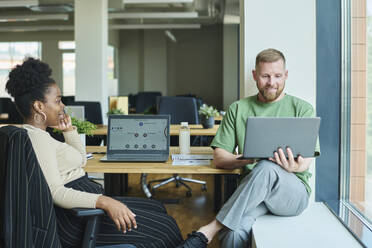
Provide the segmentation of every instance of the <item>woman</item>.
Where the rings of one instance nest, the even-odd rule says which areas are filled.
[[[64,105],[61,101],[61,91],[51,76],[51,70],[47,64],[32,58],[27,58],[22,65],[18,65],[10,72],[6,87],[7,92],[13,97],[18,110],[24,118],[25,122],[23,127],[27,130],[41,168],[51,191],[56,210],[59,234],[63,247],[79,247],[82,240],[85,223],[83,219],[74,217],[68,209],[77,207],[88,208],[101,208],[108,214],[99,220],[100,227],[97,236],[97,245],[126,243],[135,245],[137,247],[175,247],[183,240],[175,220],[167,214],[165,208],[157,201],[146,199],[124,197],[115,199],[103,195],[101,186],[88,179],[83,169],[86,163],[86,153],[75,127],[72,126],[70,117],[64,113]],[[52,138],[46,130],[48,126],[53,126],[63,131],[66,144]]]

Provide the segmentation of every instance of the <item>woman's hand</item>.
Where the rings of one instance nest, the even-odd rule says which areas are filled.
[[[135,218],[136,215],[124,204],[112,198],[105,196],[101,195],[98,199],[96,203],[96,207],[105,210],[108,215],[113,221],[117,227],[119,231],[122,230],[124,234],[127,230],[131,231],[133,226],[133,228],[137,228],[137,226]]]
[[[59,121],[58,126],[52,126],[52,128],[58,129],[64,132],[71,131],[73,130],[73,128],[70,116],[67,114],[62,114],[64,115],[59,115]]]

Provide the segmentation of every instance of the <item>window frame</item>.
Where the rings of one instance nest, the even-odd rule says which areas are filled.
[[[350,179],[350,144],[351,70],[351,17],[350,13],[351,9],[351,0],[326,0],[322,1],[316,1],[317,17],[317,115],[323,118],[319,134],[322,154],[317,160],[316,173],[316,201],[321,201],[326,203],[344,225],[364,247],[372,246],[372,233],[368,224],[360,213],[353,205],[348,202]],[[360,226],[359,230],[355,231],[355,226]]]

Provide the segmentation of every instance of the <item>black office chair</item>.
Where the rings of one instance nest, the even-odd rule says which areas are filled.
[[[128,105],[129,109],[129,113],[134,113],[136,112],[132,110],[134,109],[135,110],[136,108],[137,94],[129,94],[128,97],[128,101],[129,107]]]
[[[70,105],[79,106],[84,106],[85,114],[85,119],[90,122],[97,125],[98,124],[103,124],[102,113],[101,106],[100,102],[86,101],[76,101],[78,102],[74,102],[70,103]],[[105,139],[101,136],[97,136],[89,137],[91,136],[86,136],[86,145],[89,146],[97,146],[101,144],[103,139]]]
[[[51,194],[47,183],[38,162],[26,130],[24,129],[12,126],[4,126],[0,130],[0,174],[0,247],[18,248],[19,247],[44,247],[48,248],[61,247],[58,232],[55,212]],[[95,242],[96,224],[98,216],[104,214],[104,211],[100,209],[72,209],[77,218],[87,218],[87,223],[82,243],[82,247],[87,248],[95,247]],[[129,245],[109,246],[109,247],[124,248],[134,247]]]
[[[6,120],[2,120],[1,123],[14,124],[22,124],[23,122],[23,118],[18,112],[16,108],[15,103],[9,98],[7,98],[3,97],[5,98],[0,98],[0,113],[7,113],[8,115],[8,119]]]
[[[190,124],[199,124],[199,120],[197,108],[197,103],[195,98],[191,97],[183,97],[165,96],[161,96],[159,100],[158,114],[167,114],[171,115],[171,124],[179,124],[182,122],[187,122]],[[188,189],[186,194],[189,198],[192,194],[192,188],[183,182],[191,182],[195,183],[202,184],[202,190],[206,190],[206,182],[204,181],[181,177],[177,174],[172,175],[174,177],[157,180],[150,181],[147,186],[147,187],[151,189],[153,193],[155,189],[174,181],[176,184],[176,186],[182,185]],[[171,145],[178,144],[178,138],[179,137],[173,137],[177,139],[177,140],[174,144],[171,138]],[[159,184],[152,186],[150,185],[157,182],[161,182]],[[192,141],[189,142],[192,144]]]
[[[157,98],[161,96],[162,95],[161,92],[140,92],[137,94],[136,101],[136,113],[143,113],[146,111],[153,113],[155,112],[156,106]]]
[[[9,110],[9,116],[8,123],[13,124],[23,124],[24,122],[23,118],[19,112],[18,111],[16,106],[14,102],[13,101],[10,103]]]
[[[71,102],[72,104],[75,100],[75,96],[62,96],[61,99],[63,103],[63,104],[67,106],[67,105],[71,105]]]

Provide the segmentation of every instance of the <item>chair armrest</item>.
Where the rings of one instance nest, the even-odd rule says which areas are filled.
[[[87,208],[73,208],[71,209],[76,216],[79,217],[96,216],[105,214],[105,211],[101,209]]]
[[[105,214],[104,210],[100,209],[88,208],[74,208],[72,209],[71,209],[75,216],[80,217],[88,217],[85,229],[84,236],[82,244],[82,248],[92,248],[96,246],[96,236],[97,224],[98,216],[101,215]]]

